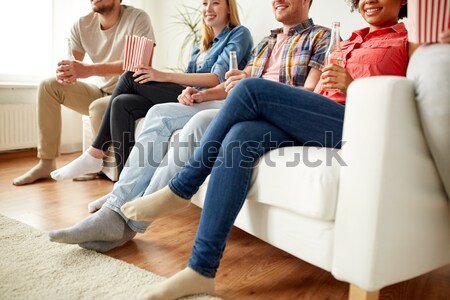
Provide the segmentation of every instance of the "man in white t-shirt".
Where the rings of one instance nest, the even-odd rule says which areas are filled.
[[[50,172],[56,169],[55,161],[58,156],[61,137],[61,104],[82,114],[90,116],[93,129],[96,134],[100,124],[106,105],[122,71],[122,61],[126,35],[144,36],[154,40],[154,35],[150,17],[142,10],[129,6],[121,5],[122,0],[91,0],[92,12],[80,18],[72,27],[70,41],[74,60],[64,60],[59,62],[56,71],[56,78],[51,78],[41,82],[38,92],[38,128],[39,132],[38,147],[38,153],[39,163],[26,173],[14,179],[13,184],[18,186],[32,183],[40,179],[50,178]],[[93,76],[99,76],[97,85],[76,81],[80,78],[87,78]],[[87,53],[93,63],[89,64],[82,62]]]

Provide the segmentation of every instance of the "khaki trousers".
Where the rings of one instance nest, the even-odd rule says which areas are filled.
[[[81,114],[90,116],[91,121],[94,131],[94,135],[97,133],[108,101],[110,97],[96,86],[92,84],[82,82],[78,82],[73,85],[66,86],[58,83],[55,78],[50,78],[40,83],[38,91],[38,109],[37,113],[38,121],[38,158],[43,159],[55,159],[59,154],[61,135],[62,120],[61,113],[61,104]]]

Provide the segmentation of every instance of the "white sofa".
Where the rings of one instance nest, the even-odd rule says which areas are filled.
[[[271,151],[262,158],[255,169],[251,188],[247,199],[236,221],[235,226],[301,259],[330,272],[338,279],[350,283],[350,299],[377,299],[379,290],[386,286],[415,277],[450,263],[450,211],[448,198],[443,189],[423,135],[416,107],[413,83],[404,77],[369,77],[356,81],[349,87],[343,138],[345,144],[338,153],[343,161],[333,159],[327,163],[327,156],[332,158],[328,149],[293,147]],[[207,186],[206,181],[192,201],[201,208]]]
[[[251,188],[246,201],[236,221],[235,226],[305,261],[331,272],[336,279],[351,283],[350,299],[377,299],[379,290],[386,286],[412,278],[450,263],[450,211],[448,197],[444,191],[423,135],[414,98],[415,94],[412,82],[405,78],[397,77],[373,77],[355,81],[351,86],[348,93],[343,139],[346,143],[339,152],[346,166],[335,159],[327,165],[327,149],[293,147],[271,151],[262,158],[255,169]],[[207,186],[207,181],[192,201],[201,207]],[[301,159],[306,152],[308,159]],[[317,167],[306,166],[315,163]]]

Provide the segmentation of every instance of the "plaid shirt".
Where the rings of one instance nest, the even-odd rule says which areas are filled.
[[[325,54],[329,44],[331,34],[330,29],[320,26],[314,25],[312,19],[309,19],[304,22],[294,27],[289,30],[286,44],[283,47],[282,60],[280,64],[279,82],[294,86],[303,86],[311,67],[321,70],[324,64]],[[252,57],[250,61],[247,65],[252,67],[251,72],[251,77],[261,77],[266,64],[271,54],[277,39],[277,34],[282,33],[283,29],[272,30],[270,36],[263,39],[253,51]]]

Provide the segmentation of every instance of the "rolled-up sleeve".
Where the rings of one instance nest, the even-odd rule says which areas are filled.
[[[314,38],[313,45],[314,43],[314,50],[313,54],[310,58],[308,65],[309,67],[321,70],[323,69],[325,61],[326,52],[329,46],[331,36],[331,32],[325,28],[321,28],[323,29],[318,30]]]
[[[216,74],[220,82],[225,82],[225,74],[229,69],[229,57],[230,51],[236,51],[237,55],[238,65],[239,69],[244,69],[248,62],[250,58],[253,45],[253,41],[250,32],[246,27],[242,26],[238,26],[231,30],[227,39],[226,45],[223,47],[222,51],[218,54],[217,59],[211,68],[210,72]]]

